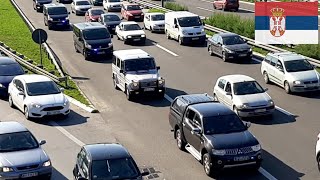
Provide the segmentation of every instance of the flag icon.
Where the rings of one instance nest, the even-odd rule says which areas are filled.
[[[255,2],[255,39],[256,43],[261,44],[318,44],[318,2]]]

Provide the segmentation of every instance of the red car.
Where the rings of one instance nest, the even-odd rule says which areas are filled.
[[[131,20],[138,21],[143,21],[144,17],[144,15],[142,11],[142,10],[138,4],[123,4],[121,10],[121,16],[125,19],[129,21]]]
[[[89,9],[85,14],[85,21],[88,22],[98,22],[98,21],[100,17],[100,15],[106,13],[101,9]]]
[[[213,3],[213,8],[216,9],[221,9],[225,11],[226,10],[233,10],[238,11],[239,7],[239,0],[214,0]]]

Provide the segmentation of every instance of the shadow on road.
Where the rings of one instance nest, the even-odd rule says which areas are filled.
[[[173,99],[178,96],[183,95],[187,95],[187,93],[185,91],[172,88],[167,87],[166,90],[166,94]]]
[[[68,178],[66,177],[61,173],[53,167],[52,175],[51,180],[68,180]]]
[[[42,124],[50,126],[55,126],[49,122],[52,121],[56,122],[59,126],[72,126],[85,123],[88,121],[86,120],[90,117],[84,117],[76,112],[72,110],[71,111],[68,117],[66,118],[65,118],[62,116],[50,116],[46,117],[40,121],[36,121],[38,120],[36,119],[31,120],[34,121],[36,123]]]
[[[278,110],[275,110],[272,116],[265,116],[257,117],[243,118],[243,120],[248,121],[252,122],[251,123],[263,125],[270,125],[281,124],[292,123],[296,121],[296,118],[299,116],[294,116],[285,114],[282,112]]]
[[[320,91],[316,91],[314,92],[300,93],[294,93],[293,95],[299,96],[304,98],[315,99],[320,99]]]

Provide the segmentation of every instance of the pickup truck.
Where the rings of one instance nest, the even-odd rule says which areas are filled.
[[[256,170],[260,168],[262,160],[261,147],[260,143],[258,141],[248,130],[250,123],[244,122],[231,110],[226,106],[217,102],[211,97],[206,94],[193,94],[189,95],[183,95],[175,98],[170,107],[169,120],[177,145],[180,150],[186,150],[191,154],[199,161],[203,164],[204,170],[208,176],[215,177],[223,168],[227,168],[239,166],[251,166]]]

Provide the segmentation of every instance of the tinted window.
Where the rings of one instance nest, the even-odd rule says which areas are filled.
[[[89,5],[91,4],[87,1],[78,1],[77,0],[76,5]]]
[[[228,82],[225,88],[226,93],[227,92],[231,92],[231,84]]]
[[[110,2],[120,2],[120,0],[107,0]]]
[[[165,19],[165,16],[163,14],[160,14],[156,15],[152,15],[151,18],[152,21],[160,21]]]
[[[0,152],[7,152],[24,150],[38,148],[39,146],[36,140],[31,133],[26,131],[27,132],[21,132],[5,134],[0,134]]]
[[[271,57],[270,65],[271,64],[273,66],[275,66],[278,60],[277,58]]]
[[[60,90],[54,82],[50,81],[46,81],[44,82],[40,82],[28,83],[26,84],[27,90],[28,95],[31,96],[45,95],[52,94],[57,94],[61,92]]]
[[[200,17],[196,16],[192,16],[194,17],[186,17],[178,18],[179,25],[182,27],[198,26],[201,26],[202,24]]]
[[[188,119],[193,120],[194,116],[195,116],[195,112],[193,110],[189,109],[188,110],[186,116]]]
[[[104,22],[117,21],[121,21],[119,17],[116,15],[105,15],[104,18]]]
[[[218,116],[208,117],[203,118],[203,121],[204,133],[209,135],[212,134],[224,134],[236,132],[241,132],[246,130],[246,128],[243,123],[239,118],[238,116],[234,114],[229,114],[231,115],[222,115]]]
[[[197,125],[200,129],[201,127],[201,120],[199,115],[197,113],[194,118],[194,122],[196,126]]]
[[[12,76],[24,74],[24,71],[20,65],[16,63],[12,63],[14,64],[0,64],[0,76]]]
[[[176,110],[179,114],[181,110],[181,108],[183,105],[182,101],[179,99],[178,99],[173,103],[172,107],[175,111]]]
[[[54,8],[48,8],[48,14],[51,15],[57,15],[64,14],[68,14],[67,9],[64,7],[56,7]]]
[[[89,11],[91,12],[91,15],[96,16],[103,14],[104,14],[104,11],[99,9],[97,9]]]
[[[120,59],[118,58],[116,58],[117,63],[117,67],[121,68],[120,67]]]
[[[303,60],[286,61],[284,63],[285,67],[287,72],[293,72],[306,71],[313,70],[314,68],[308,61],[303,59]]]
[[[136,165],[131,158],[123,158],[119,159],[101,160],[92,161],[92,179],[102,180],[109,179],[115,180],[118,179],[131,179],[138,177],[139,175]]]
[[[265,62],[270,63],[271,61],[271,56],[266,56],[264,60]]]
[[[131,11],[132,10],[141,10],[140,6],[136,5],[128,5],[127,8],[127,10]]]
[[[225,45],[229,45],[242,44],[247,43],[239,36],[228,36],[226,37],[222,37],[223,41],[224,46]]]
[[[128,25],[124,25],[124,26],[123,30],[126,31],[141,30],[141,27],[137,24],[130,24]]]
[[[265,92],[263,88],[255,81],[245,81],[247,82],[243,82],[235,83],[233,86],[234,94],[237,95],[243,95],[252,94],[261,93]]]
[[[225,83],[226,82],[222,79],[221,79],[218,84],[218,87],[222,89],[224,89]]]
[[[125,71],[141,71],[152,70],[156,69],[156,66],[153,58],[144,58],[140,59],[136,59],[126,60],[125,65]]]
[[[105,39],[110,38],[110,34],[107,29],[103,28],[99,28],[95,29],[85,30],[84,29],[83,34],[84,39],[88,40],[92,40]]]

